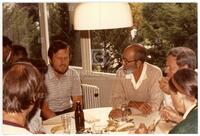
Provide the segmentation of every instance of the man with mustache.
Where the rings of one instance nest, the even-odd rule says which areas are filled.
[[[146,55],[146,51],[144,47],[142,45],[138,44],[134,44],[125,48],[123,52],[122,58],[123,66],[119,68],[116,74],[116,79],[113,85],[112,94],[112,106],[113,108],[109,115],[109,117],[114,118],[120,118],[122,115],[122,111],[120,108],[122,104],[127,104],[130,109],[131,109],[133,114],[143,113],[144,114],[148,114],[159,109],[161,103],[163,99],[163,94],[159,87],[159,79],[161,79],[162,75],[160,68],[146,62],[145,63]]]
[[[42,109],[42,114],[45,119],[47,119],[64,113],[69,112],[74,110],[74,105],[76,101],[80,101],[82,105],[82,95],[80,78],[76,70],[72,69],[69,65],[70,60],[71,56],[70,50],[70,46],[66,43],[63,41],[57,40],[53,42],[48,51],[48,55],[50,60],[50,64],[48,67],[48,71],[45,76],[45,81],[47,88],[48,94],[43,104]]]

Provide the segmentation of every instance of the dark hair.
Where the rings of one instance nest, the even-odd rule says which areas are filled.
[[[52,60],[53,54],[55,53],[61,49],[67,49],[68,47],[69,51],[69,55],[71,59],[71,50],[69,45],[65,42],[60,40],[57,40],[53,42],[50,46],[48,51],[48,55],[51,60]]]
[[[6,112],[22,112],[22,110],[26,110],[27,109],[32,105],[36,103],[39,100],[44,98],[46,91],[44,81],[41,75],[37,69],[32,65],[29,63],[22,62],[20,63],[15,63],[5,75],[3,81],[3,110]]]
[[[146,50],[143,46],[143,45],[137,43],[132,45],[131,44],[132,48],[130,48],[134,51],[135,55],[135,59],[140,60],[143,62],[146,60]]]
[[[13,56],[21,56],[23,58],[27,58],[28,56],[26,49],[26,48],[20,45],[13,45],[12,49],[13,53],[12,51]]]
[[[169,84],[169,85],[172,91],[177,92],[177,91],[181,93],[186,95],[195,97],[197,100],[198,96],[198,93],[197,88],[198,84],[197,83],[198,79],[197,78],[197,73],[193,70],[184,68],[179,70],[173,75],[174,76],[170,79]],[[174,80],[175,81],[177,85],[181,87],[181,90],[178,90],[175,86],[172,80]]]
[[[38,69],[41,74],[46,74],[47,70],[48,72],[48,67],[46,63],[43,59],[36,59],[26,58],[22,58],[17,61],[18,62],[29,62],[30,63]]]
[[[3,36],[3,47],[9,46],[11,49],[12,45],[12,42],[7,36]]]
[[[171,49],[170,49],[168,53],[167,52],[167,56],[172,55],[174,57],[176,57],[176,62],[179,67],[181,67],[185,65],[188,65],[188,67],[194,70],[196,67],[196,56],[193,50],[187,47],[176,47]]]

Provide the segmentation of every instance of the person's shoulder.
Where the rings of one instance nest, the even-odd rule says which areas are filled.
[[[120,66],[116,72],[116,74],[120,74],[124,73],[123,66],[121,66],[121,68]]]
[[[157,66],[149,63],[147,62],[145,62],[147,65],[148,70],[150,71],[162,73],[161,69]]]
[[[52,66],[50,65],[52,64],[48,64],[47,66],[48,68],[46,73],[45,74],[45,78],[53,78],[54,74],[54,70]]]
[[[198,111],[199,110],[195,109],[193,110],[189,113],[187,117],[171,130],[170,131],[169,133],[172,134],[197,134],[198,132],[198,119],[197,121],[198,115]]]
[[[71,66],[68,67],[68,72],[74,74],[79,75],[78,71],[73,67]]]
[[[33,134],[31,132],[24,128],[20,127],[12,126],[13,125],[2,124],[2,130],[3,134],[8,135],[13,135],[13,134],[17,135],[28,134]]]

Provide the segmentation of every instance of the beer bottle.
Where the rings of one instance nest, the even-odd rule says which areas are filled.
[[[76,133],[82,133],[83,132],[85,128],[84,121],[84,115],[83,111],[81,107],[80,101],[78,101],[76,102],[75,117],[75,121],[76,129]]]

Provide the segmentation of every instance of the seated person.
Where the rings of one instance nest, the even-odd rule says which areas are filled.
[[[3,80],[3,124],[2,131],[3,129],[3,134],[30,134],[26,127],[27,125],[27,119],[31,112],[35,106],[37,107],[38,105],[44,97],[46,93],[45,85],[40,73],[39,72],[34,66],[28,63],[17,63],[12,66],[5,74]]]
[[[170,49],[167,55],[166,62],[166,71],[167,76],[162,78],[160,82],[160,87],[161,89],[164,93],[164,100],[163,102],[164,106],[172,106],[170,107],[174,108],[172,102],[171,97],[169,91],[170,93],[168,82],[169,80],[173,75],[176,71],[182,68],[189,68],[193,70],[195,70],[196,66],[196,55],[192,49],[185,47],[176,47],[171,49]]]
[[[12,49],[12,42],[7,36],[3,36],[3,76],[5,72],[6,73],[7,70],[11,67],[11,63]]]
[[[12,51],[12,42],[7,36],[3,36],[3,64],[8,64],[12,62],[10,62]]]
[[[13,45],[12,48],[12,53],[11,60],[12,62],[10,63],[14,63],[18,60],[22,58],[27,58],[28,56],[28,52],[27,54],[26,48],[20,45]]]
[[[80,78],[77,71],[70,67],[69,68],[69,64],[71,56],[70,47],[66,42],[58,40],[57,40],[53,42],[48,51],[48,55],[50,59],[50,65],[48,66],[48,70],[46,74],[45,75],[45,83],[47,87],[48,94],[43,104],[42,109],[42,114],[45,120],[46,119],[53,117],[57,115],[63,114],[74,110],[76,101],[80,101],[82,106],[82,94]]]
[[[34,108],[30,114],[30,117],[29,115],[27,125],[29,129],[32,133],[37,133],[35,134],[41,133],[45,133],[45,129],[42,126],[42,125],[41,108],[42,102],[40,106],[39,104],[39,106]],[[28,62],[30,63],[37,68],[41,75],[44,81],[45,77],[45,73],[46,73],[48,68],[45,61],[42,59],[35,59],[25,58],[21,58],[16,61],[18,62]]]
[[[119,68],[116,74],[116,79],[113,85],[112,94],[112,106],[113,108],[109,115],[109,117],[116,118],[121,117],[122,113],[120,108],[122,104],[128,104],[128,105],[131,109],[133,114],[138,114],[135,112],[141,113],[148,114],[152,112],[153,111],[158,110],[163,99],[163,94],[159,87],[159,83],[158,81],[162,78],[162,74],[161,70],[157,67],[153,65],[146,62],[145,63],[146,55],[146,51],[144,47],[142,45],[138,44],[134,44],[129,46],[124,49],[123,56],[122,55],[123,66]],[[136,112],[132,110],[137,109]]]
[[[198,131],[198,120],[197,113],[198,115],[197,106],[197,98],[198,94],[197,89],[197,73],[194,71],[190,69],[179,69],[173,76],[169,81],[169,85],[171,90],[170,93],[175,110],[168,106],[161,109],[160,112],[161,116],[164,120],[171,121],[178,123],[169,133],[197,133]]]

